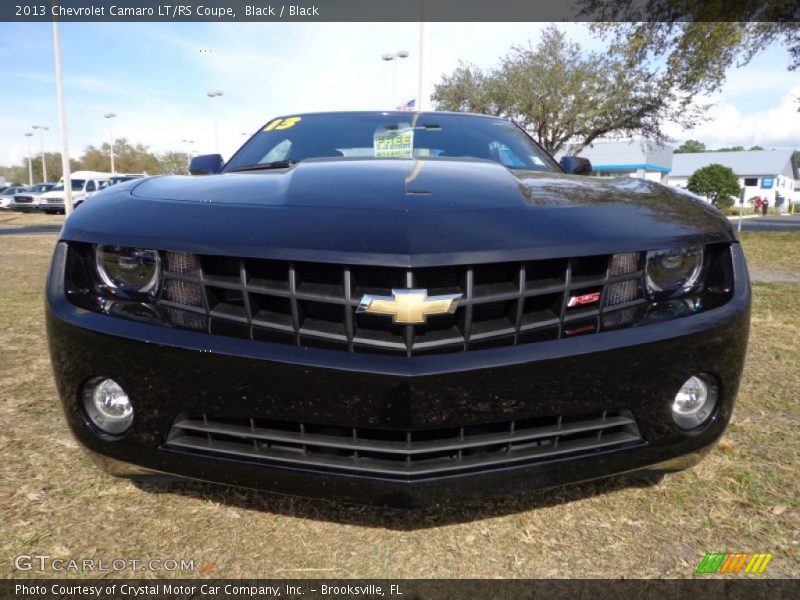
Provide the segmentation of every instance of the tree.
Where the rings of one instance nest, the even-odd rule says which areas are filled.
[[[740,190],[738,179],[732,169],[719,164],[714,163],[695,171],[689,179],[687,189],[694,193],[706,196],[711,199],[712,203],[722,208],[731,207],[734,202],[732,196],[738,197]]]
[[[706,148],[705,144],[699,141],[693,140],[688,140],[674,150],[674,154],[685,153],[694,153],[705,152]]]
[[[731,147],[725,147],[719,148],[714,152],[724,152],[739,151],[743,151],[746,149],[742,146],[733,146]]]
[[[750,151],[759,151],[764,150],[764,148],[758,145],[756,145],[749,148]]]
[[[155,173],[170,174],[188,174],[188,167],[187,156],[185,152],[169,151],[158,155],[159,163],[158,171],[153,172]]]
[[[0,175],[3,175],[8,181],[12,181],[20,184],[27,185],[29,180],[28,160],[25,157],[19,164],[9,167],[0,167]],[[45,152],[45,163],[48,182],[55,182],[62,177],[62,169],[61,154],[53,152]],[[31,157],[32,162],[31,164],[34,183],[43,182],[42,157],[41,153]],[[77,165],[76,160],[70,160],[71,169],[75,169]]]
[[[120,173],[159,173],[159,160],[156,155],[149,151],[148,147],[140,143],[132,144],[125,138],[120,138],[114,141],[115,170]],[[81,169],[110,172],[110,147],[109,143],[104,143],[98,148],[89,145],[85,150],[79,162]]]
[[[553,154],[563,150],[575,154],[599,137],[612,134],[629,136],[636,134],[656,143],[665,143],[668,138],[661,128],[664,121],[671,120],[689,128],[701,119],[702,107],[694,105],[691,98],[674,93],[663,86],[657,72],[627,63],[626,59],[606,53],[584,53],[579,45],[570,41],[554,25],[544,31],[537,46],[514,46],[496,67],[485,72],[473,65],[461,64],[450,76],[445,76],[435,87],[433,97],[438,109],[475,112],[512,118],[522,126],[546,149]]]
[[[150,152],[147,146],[138,143],[133,145],[124,138],[115,140],[115,169],[121,173],[176,174],[187,174],[187,158],[185,152],[169,151],[158,154]],[[70,159],[71,171],[86,170],[110,172],[109,144],[102,144],[99,148],[92,146],[87,147],[80,159]],[[28,173],[27,158],[19,164],[12,166],[0,166],[0,176],[5,177],[6,181],[26,185],[28,181]],[[60,153],[44,153],[49,181],[57,181],[62,175]],[[32,160],[34,182],[42,182],[41,155],[35,155]]]
[[[6,185],[26,185],[28,182],[28,172],[27,167],[15,166],[10,167],[6,166],[2,166],[0,169],[0,177],[4,177]]]
[[[645,64],[651,60],[666,62],[669,81],[683,91],[696,94],[712,92],[720,88],[725,79],[725,72],[731,65],[744,66],[757,54],[775,43],[781,43],[790,53],[789,70],[800,68],[800,25],[796,12],[796,3],[785,0],[710,2],[706,0],[682,0],[635,2],[628,0],[581,0],[585,15],[596,21],[592,27],[603,36],[611,35],[613,41],[612,48],[626,56],[631,65]]]

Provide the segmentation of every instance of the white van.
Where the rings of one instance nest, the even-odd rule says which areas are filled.
[[[70,174],[72,193],[73,207],[77,206],[103,187],[112,174],[107,172],[85,171],[76,171]],[[64,182],[62,178],[52,190],[41,195],[39,199],[39,210],[48,213],[65,213],[64,197]]]

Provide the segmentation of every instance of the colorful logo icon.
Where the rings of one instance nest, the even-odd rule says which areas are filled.
[[[750,574],[763,573],[769,563],[774,556],[769,553],[706,553],[696,571],[697,573],[710,574],[731,574],[746,573]]]

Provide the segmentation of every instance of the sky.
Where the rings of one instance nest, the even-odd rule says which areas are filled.
[[[256,129],[274,116],[322,110],[389,109],[416,96],[419,24],[411,23],[66,23],[61,25],[62,50],[70,155],[77,158],[88,144],[97,146],[110,139],[109,120],[102,115],[114,111],[113,135],[144,144],[156,151],[177,150],[203,154],[215,151],[212,101],[216,106],[219,122],[219,150],[227,159]],[[671,125],[666,129],[678,142],[697,138],[710,147],[760,145],[769,148],[800,148],[800,113],[796,112],[800,89],[800,72],[787,72],[788,53],[778,46],[758,55],[747,67],[730,69],[722,91],[707,99],[715,103],[710,120],[690,132]],[[47,151],[60,151],[59,128],[51,25],[47,23],[1,23],[0,28],[0,61],[3,81],[0,96],[0,165],[19,164],[28,153],[26,134],[34,123],[51,127],[43,139]],[[513,44],[535,43],[546,23],[431,23],[429,64],[432,82],[453,71],[461,60],[486,68],[494,66]],[[590,50],[603,50],[603,42],[590,34],[584,24],[562,24],[571,38]],[[381,54],[405,49],[411,56],[394,64],[382,61]],[[207,91],[223,90],[222,98],[208,99]],[[393,95],[393,67],[397,67],[397,93]],[[32,150],[37,153],[40,141],[36,131]]]

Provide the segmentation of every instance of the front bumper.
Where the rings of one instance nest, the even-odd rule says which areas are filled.
[[[279,492],[383,505],[414,506],[517,492],[638,470],[676,470],[694,463],[722,433],[731,416],[744,361],[749,327],[750,291],[742,250],[733,244],[735,296],[723,306],[693,316],[657,324],[573,338],[457,354],[413,357],[366,355],[241,340],[131,322],[78,309],[63,295],[63,256],[56,252],[47,290],[47,327],[56,381],[71,431],[107,471],[125,476],[159,473]],[[413,431],[561,415],[593,413],[607,410],[628,412],[635,417],[643,443],[625,447],[424,477],[386,477],[376,474],[184,452],[165,448],[174,420],[185,413],[228,414],[344,427]],[[98,375],[114,378],[129,393],[136,410],[133,428],[119,440],[100,437],[87,422],[79,399],[83,382]],[[671,417],[672,399],[685,379],[698,372],[712,374],[719,382],[720,403],[712,420],[702,429],[685,434],[675,426]]]
[[[26,203],[24,204],[12,204],[10,207],[13,211],[26,213],[39,212],[40,208],[38,204],[30,203]]]

